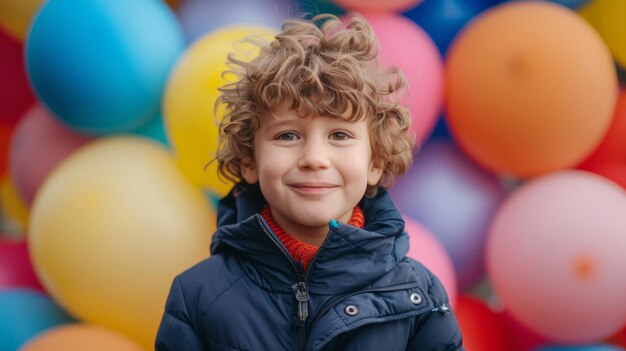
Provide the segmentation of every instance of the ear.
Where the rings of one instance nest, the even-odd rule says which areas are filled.
[[[379,161],[372,160],[370,163],[368,171],[368,185],[373,186],[375,186],[380,180],[383,174],[384,167],[384,163]]]
[[[253,161],[249,160],[243,162],[240,168],[243,179],[249,184],[255,184],[258,180],[258,176],[256,168]]]

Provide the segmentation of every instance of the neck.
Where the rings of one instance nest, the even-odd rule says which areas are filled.
[[[329,231],[328,223],[318,226],[309,226],[300,224],[296,224],[283,218],[280,214],[271,209],[272,216],[277,225],[294,238],[305,243],[318,247],[323,243]],[[336,220],[344,223],[348,222],[352,216],[353,210],[351,210]]]

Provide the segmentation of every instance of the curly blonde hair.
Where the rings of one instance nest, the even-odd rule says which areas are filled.
[[[270,112],[284,103],[301,116],[331,116],[352,121],[367,120],[369,129],[373,160],[384,170],[381,179],[375,186],[368,186],[365,196],[374,196],[380,186],[387,187],[392,184],[394,175],[402,175],[412,163],[414,139],[409,132],[411,118],[408,109],[395,102],[406,87],[406,80],[397,67],[379,71],[377,61],[377,43],[373,30],[361,15],[352,15],[343,22],[334,15],[319,15],[310,20],[293,19],[283,22],[283,32],[275,36],[275,40],[268,42],[258,39],[247,39],[261,48],[259,56],[248,62],[237,59],[231,54],[228,58],[229,70],[223,74],[236,76],[236,80],[219,88],[221,94],[216,103],[225,105],[225,114],[220,122],[220,140],[216,156],[219,176],[235,182],[242,178],[241,166],[248,162],[254,162],[254,136],[259,127],[259,115]]]

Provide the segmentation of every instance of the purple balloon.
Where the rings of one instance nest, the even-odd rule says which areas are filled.
[[[493,215],[506,195],[506,188],[497,176],[481,168],[468,159],[450,140],[437,139],[429,142],[416,157],[413,165],[403,177],[399,178],[390,190],[391,196],[400,211],[415,219],[433,232],[440,240],[450,255],[457,275],[459,289],[466,289],[483,277],[485,273],[484,252],[485,240],[490,222]]]
[[[229,0],[225,1],[209,0],[185,0],[177,7],[176,12],[188,43],[193,41],[207,33],[216,29],[227,26],[262,26],[279,29],[284,19],[295,16],[299,14],[298,6],[292,0]]]
[[[10,173],[17,190],[23,200],[30,206],[38,189],[49,173],[70,153],[90,140],[90,138],[71,130],[52,117],[43,107],[37,106],[29,111],[19,123],[15,130],[11,143],[9,161]]]

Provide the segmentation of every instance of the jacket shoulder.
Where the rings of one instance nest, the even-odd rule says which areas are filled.
[[[193,309],[204,312],[225,292],[233,286],[245,274],[234,257],[222,255],[214,255],[200,262],[178,275],[175,279],[180,286],[182,297],[188,306],[193,306]]]
[[[406,257],[406,260],[412,267],[417,279],[421,282],[421,286],[436,306],[449,303],[448,295],[443,285],[437,276],[430,271],[424,264],[414,259]]]

